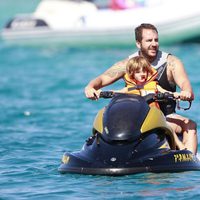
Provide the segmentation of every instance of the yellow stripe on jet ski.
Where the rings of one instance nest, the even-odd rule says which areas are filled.
[[[104,132],[103,131],[103,122],[102,118],[103,120],[103,115],[105,108],[102,108],[97,114],[94,120],[93,125],[94,129],[98,131],[100,133]]]
[[[159,127],[163,127],[170,130],[168,131],[171,131],[171,128],[167,125],[165,117],[161,111],[157,108],[155,107],[151,107],[149,112],[141,128],[141,132],[143,133],[148,131]]]
[[[157,108],[153,106],[154,107],[151,107],[147,116],[144,121],[142,126],[140,130],[141,130],[141,133],[144,133],[154,129],[161,128],[165,130],[165,134],[169,136],[170,136],[171,144],[170,146],[174,149],[175,149],[175,143],[174,138],[173,136],[171,127],[166,123],[166,119],[163,113]]]

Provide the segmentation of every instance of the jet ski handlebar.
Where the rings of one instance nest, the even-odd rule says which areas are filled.
[[[152,101],[160,101],[172,99],[175,99],[174,95],[170,93],[167,92],[163,93],[157,92],[159,93],[153,94],[148,94],[145,96],[144,96],[147,101],[150,99],[152,99]],[[122,93],[111,91],[101,91],[100,94],[100,96],[98,97],[103,98],[111,98],[116,94],[122,94]]]
[[[170,100],[174,100],[175,98],[173,94],[172,93],[164,92],[166,93],[157,92],[157,93],[152,95],[155,102],[156,101],[161,101]]]
[[[182,107],[180,104],[180,99],[181,101],[180,97],[175,97],[173,93],[166,92],[164,93],[159,92],[155,94],[154,95],[154,101],[158,101],[156,102],[163,101],[161,102],[166,101],[176,100],[177,105],[177,109],[179,110],[183,109],[181,110],[189,110],[191,107],[192,103],[193,102],[189,100],[185,100],[189,103],[188,104],[186,107]]]
[[[177,102],[177,109],[181,109],[186,110],[190,109],[192,102],[193,101],[188,101],[188,103],[189,103],[187,107],[181,107],[180,104],[180,98],[175,97],[172,93],[167,92],[163,93],[159,92],[154,94],[152,93],[153,94],[148,94],[145,96],[144,97],[148,104],[152,103],[153,102],[162,102],[176,100]],[[106,98],[111,98],[116,94],[123,94],[121,93],[120,93],[112,91],[101,91],[100,94],[99,98],[103,98],[108,99]]]
[[[112,98],[113,97],[115,93],[112,91],[101,91],[100,94],[99,98]]]

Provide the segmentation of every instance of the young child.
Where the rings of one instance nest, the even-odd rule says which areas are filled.
[[[152,93],[163,92],[161,93],[167,92],[171,93],[160,86],[158,85],[158,81],[156,80],[157,76],[157,72],[145,58],[141,56],[138,56],[131,58],[128,62],[126,66],[126,73],[124,77],[124,80],[126,84],[126,87],[119,91],[123,93],[136,94],[143,96],[148,95],[146,94]],[[173,93],[175,97],[179,97],[179,93],[175,92],[176,93]]]

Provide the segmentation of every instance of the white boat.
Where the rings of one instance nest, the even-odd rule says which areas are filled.
[[[96,4],[88,1],[56,0],[42,0],[34,12],[30,14],[19,14],[12,19],[6,24],[1,33],[3,40],[16,43],[40,43],[51,42],[62,43],[69,46],[102,45],[116,46],[114,45],[131,46],[134,42],[134,28],[142,23],[152,23],[158,28],[161,44],[170,44],[193,40],[193,39],[200,38],[200,4],[198,0],[146,0],[143,6],[140,6],[135,8],[119,10],[114,10],[108,7],[106,8],[98,8]]]

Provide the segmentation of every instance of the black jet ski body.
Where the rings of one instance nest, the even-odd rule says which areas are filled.
[[[75,173],[97,175],[123,175],[148,172],[178,172],[196,170],[200,170],[200,162],[194,154],[187,150],[176,150],[173,136],[171,128],[167,125],[164,114],[156,107],[150,107],[144,98],[138,95],[122,94],[118,94],[113,97],[108,106],[107,106],[99,111],[94,121],[93,128],[93,134],[85,143],[80,151],[74,152],[65,152],[62,158],[61,164],[58,169],[60,173]]]

